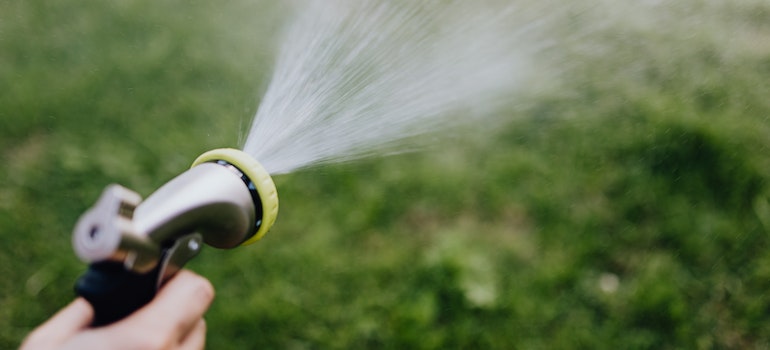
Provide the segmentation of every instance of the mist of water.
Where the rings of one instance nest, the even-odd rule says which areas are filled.
[[[300,6],[284,37],[271,82],[258,110],[244,147],[274,175],[313,165],[350,160],[370,155],[402,152],[413,148],[426,138],[436,138],[464,127],[483,124],[487,126],[504,121],[507,117],[495,113],[500,106],[510,102],[538,69],[533,54],[549,44],[539,34],[549,18],[531,5],[495,5],[468,1],[445,2],[439,1],[311,1]]]
[[[536,85],[554,81],[558,87],[560,72],[581,60],[605,60],[612,63],[614,71],[601,75],[605,78],[632,81],[645,78],[649,61],[665,61],[669,52],[674,52],[694,38],[719,38],[712,29],[721,13],[720,0],[639,0],[618,2],[609,0],[542,0],[419,1],[310,0],[297,4],[282,41],[271,81],[258,109],[243,149],[260,161],[271,174],[279,174],[315,165],[354,160],[361,157],[403,152],[449,136],[494,128],[510,120],[515,115],[503,107],[514,105]],[[629,46],[649,46],[649,60],[628,53],[623,48]]]

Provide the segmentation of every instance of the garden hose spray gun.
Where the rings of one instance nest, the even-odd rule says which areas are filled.
[[[227,249],[256,242],[268,231],[276,219],[278,208],[277,192],[270,176],[258,162],[244,152],[234,149],[216,149],[203,154],[194,161],[192,168],[171,180],[143,201],[137,193],[117,185],[108,185],[95,205],[81,216],[73,232],[73,247],[80,259],[90,264],[88,270],[76,283],[75,290],[92,304],[95,312],[93,326],[105,325],[123,318],[152,300],[160,286],[182,268],[184,264],[198,254],[204,243],[217,248]]]

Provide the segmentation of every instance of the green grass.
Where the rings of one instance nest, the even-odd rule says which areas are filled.
[[[544,88],[510,109],[511,121],[500,132],[431,151],[310,169],[276,178],[282,209],[273,231],[260,244],[229,251],[207,249],[188,266],[212,280],[218,297],[207,316],[209,349],[272,348],[766,348],[770,346],[770,195],[766,180],[770,175],[770,24],[770,5],[766,1],[724,2],[689,1],[679,11],[704,10],[706,21],[669,21],[666,32],[642,24],[642,17],[620,30],[606,29],[590,37],[610,50],[586,50],[585,41],[565,42],[559,57],[571,60],[563,80]],[[134,1],[119,4],[82,0],[65,2],[0,1],[0,162],[0,348],[14,348],[28,332],[73,298],[72,285],[84,269],[70,248],[70,232],[76,220],[108,183],[118,182],[145,195],[187,167],[198,154],[215,147],[237,146],[269,75],[273,41],[283,10],[249,2]]]

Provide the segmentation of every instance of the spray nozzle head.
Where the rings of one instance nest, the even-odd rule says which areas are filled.
[[[142,202],[138,194],[117,185],[108,186],[97,203],[80,218],[73,236],[73,245],[78,256],[87,263],[107,260],[123,262],[127,269],[142,272],[154,268],[163,259],[162,252],[175,245],[178,240],[189,238],[191,234],[198,234],[204,242],[218,248],[231,248],[256,242],[269,230],[277,217],[278,205],[277,193],[272,179],[260,164],[246,153],[235,149],[216,149],[203,154],[194,161],[192,168],[171,180]]]
[[[223,148],[209,151],[198,157],[193,163],[193,167],[206,163],[212,162],[225,167],[239,176],[248,189],[254,205],[255,215],[254,230],[253,235],[240,244],[246,245],[253,243],[262,238],[272,226],[277,217],[278,209],[278,198],[274,182],[262,165],[249,155],[237,149]]]

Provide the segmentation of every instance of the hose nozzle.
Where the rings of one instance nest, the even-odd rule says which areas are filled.
[[[264,236],[276,219],[278,207],[277,193],[271,177],[258,162],[243,152],[235,149],[217,149],[205,153],[196,159],[191,169],[171,180],[142,202],[138,194],[116,184],[106,188],[96,205],[83,215],[76,226],[73,237],[73,245],[78,256],[85,261],[119,260],[124,262],[127,268],[142,272],[152,267],[153,257],[159,257],[162,246],[184,235],[195,232],[199,233],[206,244],[219,248],[230,248],[255,242]]]
[[[143,201],[137,193],[117,185],[108,186],[94,206],[80,217],[73,234],[73,248],[81,260],[92,265],[75,288],[95,305],[113,303],[112,299],[101,301],[102,295],[124,291],[104,292],[94,286],[104,284],[104,278],[136,281],[138,277],[151,282],[153,290],[137,294],[148,294],[150,299],[158,287],[198,253],[203,243],[219,248],[227,249],[256,242],[269,230],[277,217],[278,205],[277,193],[272,179],[260,164],[246,153],[235,149],[215,149],[199,156],[190,169],[171,180]],[[103,316],[103,321],[111,321],[115,315]],[[150,300],[145,296],[139,305],[127,309],[133,309]],[[126,310],[117,313],[125,317]]]

